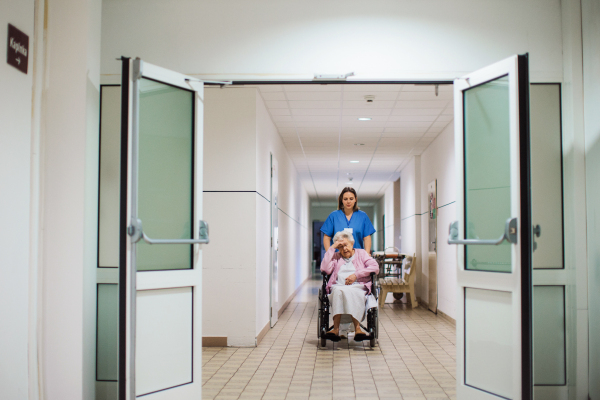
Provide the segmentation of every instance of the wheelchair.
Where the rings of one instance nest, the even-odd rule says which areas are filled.
[[[321,347],[326,347],[327,340],[325,337],[326,332],[334,328],[329,325],[330,309],[330,305],[327,293],[326,292],[326,288],[330,275],[323,272],[321,273],[323,279],[321,288],[319,288],[318,297],[318,337]],[[366,322],[367,326],[360,325],[363,330],[369,334],[369,342],[371,348],[375,347],[377,343],[379,326],[378,315],[378,307],[376,306],[367,310]],[[378,297],[379,293],[377,273],[373,272],[370,275],[372,285],[371,288],[371,292],[375,297],[377,303],[378,305]]]

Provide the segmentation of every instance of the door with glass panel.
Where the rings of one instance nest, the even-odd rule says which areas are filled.
[[[199,399],[201,395],[201,245],[208,242],[208,228],[202,220],[202,170],[203,84],[197,80],[135,59],[123,58],[121,130],[121,181],[119,299],[119,400],[131,400],[142,396],[146,399]]]
[[[457,368],[457,397],[461,399],[530,399],[532,390],[531,371],[531,232],[529,152],[529,84],[527,55],[511,57],[475,72],[455,81],[455,147],[458,176],[457,209],[458,220],[450,225],[449,243],[458,245]]]

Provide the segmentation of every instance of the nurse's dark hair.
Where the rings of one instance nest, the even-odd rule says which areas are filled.
[[[344,209],[343,201],[343,197],[345,193],[349,192],[353,194],[356,200],[354,206],[353,211],[355,211],[359,210],[357,199],[357,195],[355,189],[351,187],[345,187],[339,196],[338,203],[338,207],[339,211]]]

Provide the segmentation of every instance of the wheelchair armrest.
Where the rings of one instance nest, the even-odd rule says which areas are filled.
[[[378,273],[374,272],[371,272],[370,275],[372,286],[372,292],[374,295],[377,300],[378,298],[378,292],[377,294],[378,283],[377,279]]]

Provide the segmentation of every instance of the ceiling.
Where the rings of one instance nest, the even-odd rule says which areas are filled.
[[[421,154],[453,119],[453,85],[440,85],[436,96],[436,85],[397,84],[290,84],[286,85],[257,85],[258,89],[281,136],[289,154],[312,201],[317,203],[335,200],[344,186],[351,186],[356,189],[362,205],[367,205],[382,196],[388,185],[399,177],[399,172],[412,156]],[[367,102],[365,96],[374,96],[372,102]],[[360,116],[372,119],[367,121],[359,120]]]

